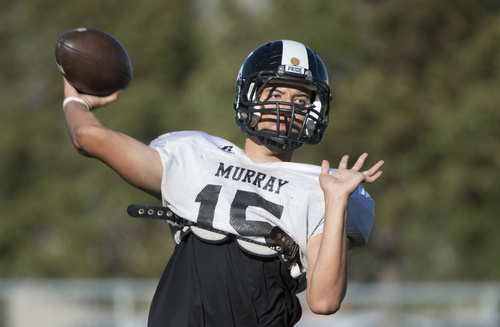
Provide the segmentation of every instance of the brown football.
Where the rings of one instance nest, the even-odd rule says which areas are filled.
[[[81,28],[69,31],[61,36],[58,40],[55,47],[55,57],[58,68],[70,84],[81,93],[102,96],[108,95],[118,90],[123,89],[129,84],[132,78],[132,67],[130,58],[122,45],[111,35],[99,30],[92,29]]]

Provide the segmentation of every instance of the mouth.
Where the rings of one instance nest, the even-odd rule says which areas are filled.
[[[285,135],[290,132],[293,133],[298,133],[301,129],[302,122],[297,119],[292,120],[288,117],[283,115],[278,122],[275,114],[274,117],[268,116],[261,117],[259,122],[261,124],[259,129],[271,130],[280,134],[281,135]]]

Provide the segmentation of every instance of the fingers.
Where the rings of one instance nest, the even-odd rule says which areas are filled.
[[[383,172],[379,170],[382,166],[385,163],[383,162],[385,161],[381,160],[378,162],[368,170],[364,172],[365,176],[365,182],[368,183],[372,183],[379,179]]]
[[[383,165],[385,161],[381,160],[374,165],[369,169],[361,173],[365,176],[363,182],[372,183],[379,179],[383,172],[379,170]],[[359,172],[364,164],[368,155],[367,153],[363,153],[352,167],[351,170]],[[349,157],[348,155],[344,155],[341,160],[338,167],[339,170],[348,170],[347,166]],[[327,169],[329,170],[330,167],[328,161],[324,160],[322,164],[322,173],[327,173]]]
[[[351,169],[358,171],[361,170],[362,167],[368,155],[367,153],[363,153],[358,159]],[[344,155],[341,160],[339,164],[339,169],[347,169],[347,166],[349,157],[348,155]]]
[[[363,153],[358,159],[354,165],[353,165],[352,169],[359,171],[362,167],[368,155],[367,153]]]
[[[383,172],[382,171],[378,171],[375,175],[371,176],[366,176],[364,182],[369,184],[373,183],[380,178]]]
[[[349,157],[348,155],[344,155],[341,159],[340,163],[339,164],[339,169],[347,169],[347,166]]]
[[[119,90],[107,96],[102,97],[85,94],[81,95],[89,105],[92,109],[93,109],[105,106],[117,100],[121,92],[121,90]]]
[[[77,91],[65,78],[63,78],[64,84],[64,92],[65,98],[72,96],[73,97],[78,97],[82,99],[87,103],[91,110],[100,107],[105,106],[117,100],[122,91],[122,90],[115,91],[115,92],[107,96],[95,96],[87,94],[82,94]]]
[[[321,174],[329,174],[330,169],[330,165],[328,161],[327,160],[323,160],[322,162],[321,169]]]
[[[123,90],[118,90],[107,96],[103,98],[103,100],[106,104],[107,103],[113,102],[117,100],[122,91]]]
[[[367,175],[372,175],[376,173],[382,166],[385,163],[383,162],[385,161],[381,160],[378,162],[368,170],[365,173],[369,174]]]

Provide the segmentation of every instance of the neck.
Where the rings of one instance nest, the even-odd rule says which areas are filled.
[[[255,162],[279,162],[277,161],[286,162],[290,162],[292,159],[294,151],[292,151],[281,153],[273,152],[265,147],[255,136],[247,135],[245,142],[244,152]]]

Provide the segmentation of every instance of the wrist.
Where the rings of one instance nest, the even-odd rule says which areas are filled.
[[[340,204],[347,203],[349,198],[350,194],[346,194],[337,192],[333,192],[329,193],[324,193],[325,202],[328,204],[334,204],[338,205]]]
[[[71,97],[66,97],[63,102],[63,108],[70,102],[76,102],[80,103],[84,105],[88,111],[91,111],[89,105],[82,99],[77,97],[69,96]]]

